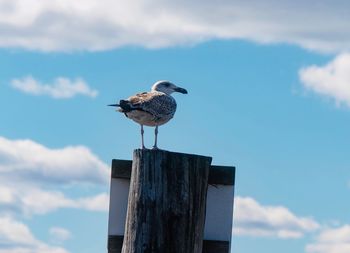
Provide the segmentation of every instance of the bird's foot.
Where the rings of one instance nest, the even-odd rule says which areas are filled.
[[[152,149],[153,150],[160,150],[157,146],[153,146]]]

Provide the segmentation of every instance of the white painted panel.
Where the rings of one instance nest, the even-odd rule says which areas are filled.
[[[124,235],[125,224],[127,209],[128,197],[130,181],[131,180],[125,179],[111,178],[110,197],[109,214],[108,235]]]
[[[209,185],[207,195],[207,200],[206,217],[205,226],[204,239],[210,240],[214,240],[231,241],[232,232],[233,210],[234,190],[234,186],[218,185],[216,187]]]
[[[208,189],[207,198],[206,221],[205,226],[204,239],[211,240],[216,240],[231,241],[233,210],[234,187],[230,186],[219,185],[216,187],[209,185]],[[124,234],[128,195],[130,180],[112,178],[111,182],[110,199],[109,222],[109,235],[122,235]]]

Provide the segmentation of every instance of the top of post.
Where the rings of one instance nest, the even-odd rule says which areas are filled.
[[[141,155],[164,155],[162,156],[169,155],[175,157],[186,157],[194,159],[194,158],[199,159],[203,159],[208,160],[211,164],[212,158],[212,157],[194,154],[182,153],[178,152],[174,152],[165,150],[157,149],[135,149],[134,151],[134,155],[138,154]]]
[[[172,159],[180,160],[185,159],[196,161],[204,161],[210,165],[209,176],[209,184],[218,185],[235,185],[235,166],[229,166],[211,165],[211,157],[193,154],[188,154],[184,153],[174,152],[162,150],[136,149],[135,148],[134,153],[138,158],[143,157],[147,157],[155,159],[159,159],[163,157],[168,157]],[[132,166],[132,160],[112,159],[112,170],[111,177],[114,178],[125,179],[129,180],[131,176]]]

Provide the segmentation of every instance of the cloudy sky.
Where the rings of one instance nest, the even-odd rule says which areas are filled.
[[[167,79],[187,89],[188,95],[175,95],[178,102],[178,113],[170,123],[160,128],[159,146],[164,149],[212,156],[215,164],[237,166],[237,173],[234,223],[233,252],[338,253],[350,253],[350,163],[349,159],[350,127],[350,3],[344,0],[297,1],[286,0],[220,1],[98,0],[73,1],[63,0],[0,0],[0,242],[0,253],[100,253],[106,250],[110,165],[112,158],[131,159],[132,151],[140,145],[139,126],[105,106],[140,91],[147,91],[156,80]],[[151,147],[153,137],[152,129],[146,129],[146,144]]]

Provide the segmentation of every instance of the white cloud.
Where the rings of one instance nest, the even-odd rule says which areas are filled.
[[[8,217],[0,217],[0,244],[11,245],[35,245],[38,243],[37,241],[31,233],[28,227],[27,226]]]
[[[104,212],[108,210],[109,198],[107,193],[96,193],[96,189],[105,188],[109,181],[109,167],[87,148],[83,146],[71,146],[58,149],[51,149],[31,140],[11,140],[0,136],[0,253],[69,253],[63,248],[49,245],[35,238],[28,227],[12,217],[23,217],[30,218],[34,215],[42,215],[64,208]],[[70,232],[62,228],[54,227],[50,230],[52,242],[60,244],[70,237]],[[72,198],[68,194],[72,188],[77,193],[84,193],[84,196]],[[84,191],[80,191],[83,187]]]
[[[9,213],[20,214],[28,217],[34,215],[41,215],[64,208],[79,209],[90,211],[94,211],[103,212],[108,211],[109,203],[109,196],[106,192],[91,196],[73,199],[65,196],[62,192],[42,189],[37,186],[22,186],[17,188],[13,186],[0,186],[0,213]],[[11,201],[1,198],[1,192],[6,191],[11,197]]]
[[[87,210],[92,211],[107,211],[109,204],[109,196],[105,193],[101,193],[97,195],[81,198],[74,199],[66,197],[62,192],[57,191],[53,191],[43,190],[38,188],[32,187],[34,188],[28,188],[23,191],[16,192],[18,202],[13,203],[19,207],[24,215],[41,214],[45,214],[56,210],[62,208],[75,208]]]
[[[42,214],[55,211],[62,208],[68,208],[81,209],[91,211],[107,211],[109,202],[108,194],[101,193],[78,198],[70,198],[60,191],[64,186],[75,187],[81,186],[86,187],[107,186],[109,181],[109,167],[88,149],[84,146],[68,147],[60,149],[51,149],[46,147],[31,140],[10,140],[0,136],[0,213],[18,214],[28,216]]]
[[[46,252],[55,253],[68,253],[65,249],[58,247],[52,247],[42,242],[35,238],[28,227],[24,224],[9,217],[0,217],[0,253],[48,253]]]
[[[349,31],[350,17],[347,12],[350,7],[349,1],[336,0],[332,1],[322,0],[316,2],[310,1],[262,0],[245,1],[241,0],[233,1],[183,1],[107,0],[87,0],[81,1],[59,0],[44,1],[36,0],[1,0],[0,5],[0,47],[17,47],[35,50],[52,51],[83,50],[103,50],[128,45],[139,45],[153,48],[196,43],[212,39],[244,39],[267,43],[276,43],[283,42],[296,44],[309,49],[338,52],[350,49],[350,35]]]
[[[60,247],[52,247],[45,244],[42,244],[35,247],[30,247],[32,248],[26,247],[17,247],[1,249],[0,247],[0,253],[49,253],[69,253],[68,251]]]
[[[263,206],[253,199],[249,197],[236,197],[235,200],[234,227],[234,234],[239,235],[243,235],[263,237],[293,238],[298,238],[303,237],[304,233],[316,230],[321,226],[311,218],[305,217],[298,217],[286,208],[281,206]]]
[[[7,179],[11,179],[16,180],[20,179],[28,181],[34,181],[43,184],[63,183],[67,184],[77,182],[82,183],[103,184],[107,184],[109,180],[109,171],[108,166],[95,155],[85,146],[69,146],[58,149],[51,149],[31,140],[11,140],[0,136],[0,174]]]
[[[69,239],[73,236],[72,235],[70,231],[64,228],[58,227],[52,227],[51,229],[50,227],[49,233],[51,237],[51,239],[54,243],[58,243],[60,244]]]
[[[97,90],[91,89],[85,81],[79,78],[72,80],[63,77],[59,77],[54,80],[52,84],[44,84],[36,80],[32,76],[28,76],[21,79],[14,79],[10,82],[12,87],[26,93],[34,95],[47,95],[54,98],[59,99],[64,99],[71,98],[77,95],[83,95],[91,97],[96,97],[98,93]]]
[[[77,206],[84,209],[92,211],[108,211],[109,205],[109,195],[105,193],[101,193],[101,194],[95,196],[84,198],[78,199],[77,202]]]
[[[350,53],[345,53],[338,55],[335,59],[324,66],[309,66],[300,70],[299,75],[301,81],[306,88],[311,90],[319,94],[327,96],[333,98],[339,104],[344,104],[350,107]]]
[[[38,188],[32,187],[34,188],[29,188],[25,189],[25,192],[21,191],[16,192],[17,194],[18,202],[14,203],[18,205],[18,207],[22,209],[21,211],[26,215],[37,214],[44,214],[58,209],[59,208],[63,208],[74,207],[75,205],[74,201],[65,197],[63,193],[56,191],[48,191],[42,190]]]
[[[317,237],[316,242],[306,245],[306,252],[311,253],[350,253],[350,225],[345,225],[338,228],[328,228],[321,232],[319,236]]]
[[[0,204],[3,205],[13,203],[15,200],[13,194],[13,193],[10,188],[2,186],[0,186]]]

